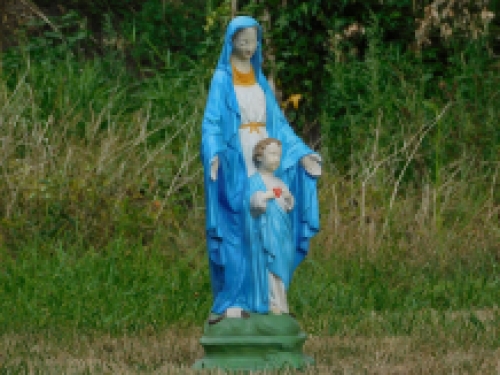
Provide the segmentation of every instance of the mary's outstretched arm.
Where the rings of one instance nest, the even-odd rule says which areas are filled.
[[[321,175],[322,171],[322,160],[320,155],[318,154],[310,154],[303,157],[302,156],[301,163],[302,167],[307,171],[307,173],[313,177],[318,177]]]

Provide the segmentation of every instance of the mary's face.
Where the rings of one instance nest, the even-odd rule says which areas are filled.
[[[243,60],[248,60],[252,57],[255,52],[257,48],[257,32],[256,28],[252,27],[243,29],[237,33],[233,41],[233,54],[239,58]]]

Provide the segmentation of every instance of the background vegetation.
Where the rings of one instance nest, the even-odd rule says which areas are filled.
[[[239,12],[260,18],[266,30],[266,72],[274,77],[286,113],[297,132],[322,154],[325,160],[319,186],[322,231],[313,241],[310,255],[298,271],[291,288],[291,305],[307,332],[319,337],[409,338],[413,352],[425,353],[429,345],[445,353],[473,349],[478,356],[461,361],[461,372],[494,369],[499,348],[500,254],[499,121],[500,62],[497,2],[437,1],[279,1],[239,1]],[[212,305],[205,247],[203,190],[199,158],[200,128],[209,82],[232,9],[229,1],[70,1],[59,5],[52,2],[6,2],[1,25],[2,44],[0,78],[0,332],[12,341],[12,334],[73,337],[71,332],[121,335],[200,327]],[[190,361],[195,354],[186,343],[184,357],[145,359],[123,360],[130,370],[158,369],[167,361]],[[324,364],[341,363],[331,358],[318,342],[314,355]],[[375,374],[372,359],[347,351],[343,358],[363,358],[364,369]],[[1,370],[23,372],[22,362],[16,362],[19,350],[5,358],[15,361]],[[366,352],[362,345],[335,342],[333,348]],[[303,95],[298,109],[285,103],[291,94]],[[400,352],[400,360],[388,361],[396,367],[406,359]],[[414,362],[411,369],[427,372]],[[436,366],[437,373],[453,368]]]

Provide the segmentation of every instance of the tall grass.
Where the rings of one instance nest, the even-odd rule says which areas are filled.
[[[498,262],[499,256],[497,242],[500,201],[498,182],[500,132],[498,127],[499,109],[493,103],[499,92],[499,75],[482,42],[470,43],[467,49],[451,57],[444,74],[415,55],[380,43],[375,24],[369,33],[366,59],[341,63],[331,58],[326,64],[327,89],[324,95],[324,112],[322,116],[322,153],[333,162],[327,166],[327,175],[321,180],[323,221],[336,235],[320,234],[328,237],[326,247],[354,251],[364,248],[371,254],[380,254],[394,248],[406,253],[405,260],[417,259],[422,265],[432,256],[446,264],[461,259],[470,259],[479,254],[491,254]]]
[[[24,240],[39,236],[44,240],[67,238],[73,241],[84,241],[84,245],[102,246],[116,234],[134,239],[142,237],[151,239],[156,229],[180,225],[184,206],[189,204],[196,213],[200,211],[201,186],[199,182],[201,167],[198,162],[198,131],[206,92],[203,82],[197,80],[202,69],[175,76],[168,71],[137,83],[119,60],[107,67],[98,60],[80,62],[69,58],[65,61],[51,61],[50,67],[43,61],[27,61],[23,69],[0,81],[2,153],[0,163],[2,178],[0,185],[2,219],[0,232],[5,245],[11,249],[22,248]]]

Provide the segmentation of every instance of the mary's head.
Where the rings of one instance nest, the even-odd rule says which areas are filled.
[[[247,16],[238,16],[233,19],[227,27],[221,55],[218,64],[218,69],[231,70],[230,59],[232,54],[239,58],[250,59],[256,72],[259,70],[262,62],[262,53],[261,49],[262,43],[262,30],[260,25],[254,18]]]
[[[233,46],[232,55],[236,57],[241,60],[250,60],[253,55],[257,49],[258,43],[258,31],[256,26],[238,30],[233,37],[232,42]]]

